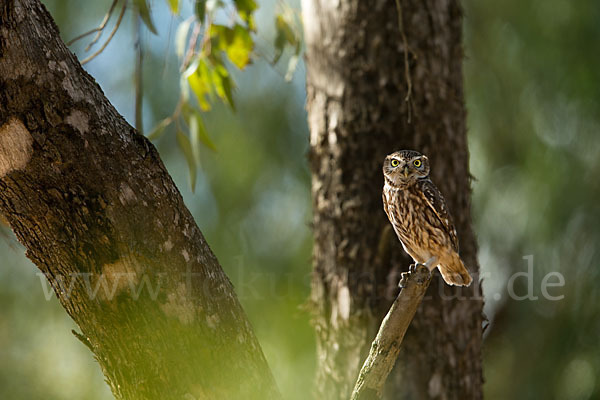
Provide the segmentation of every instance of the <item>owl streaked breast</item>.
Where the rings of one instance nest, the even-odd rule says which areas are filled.
[[[412,257],[415,262],[423,264],[428,263],[434,268],[438,267],[446,283],[453,285],[469,285],[472,279],[458,255],[458,241],[456,231],[442,195],[429,178],[429,165],[427,157],[415,151],[400,151],[387,156],[383,167],[385,182],[383,193],[383,201],[384,209],[405,251]]]

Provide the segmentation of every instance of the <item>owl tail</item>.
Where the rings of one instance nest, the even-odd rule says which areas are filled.
[[[449,285],[464,286],[468,286],[472,283],[472,278],[463,263],[459,256],[456,252],[452,252],[446,259],[442,260],[438,266],[438,268],[444,280]]]

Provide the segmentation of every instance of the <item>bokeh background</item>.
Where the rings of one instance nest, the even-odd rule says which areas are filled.
[[[478,235],[487,314],[490,323],[484,334],[485,392],[487,399],[600,399],[600,269],[599,260],[600,225],[600,6],[594,0],[507,0],[495,2],[465,0],[465,81],[473,187],[474,226]],[[314,340],[307,313],[301,308],[308,296],[311,254],[310,213],[310,176],[307,165],[308,134],[305,109],[304,66],[300,61],[291,82],[285,82],[286,61],[273,66],[274,10],[282,4],[272,1],[259,1],[256,61],[244,71],[236,73],[236,113],[219,104],[205,116],[207,129],[218,151],[201,150],[202,164],[194,194],[190,189],[186,163],[171,131],[154,142],[220,262],[235,286],[283,393],[289,399],[306,399],[310,392],[315,362]],[[0,239],[0,399],[72,399],[103,400],[112,398],[98,367],[88,350],[70,333],[73,324],[8,229],[2,228]],[[171,113],[178,99],[178,67],[172,44],[177,25],[191,12],[191,3],[183,7],[182,17],[172,17],[164,1],[155,0],[154,18],[160,35],[145,34],[145,71],[144,123],[146,130]],[[86,66],[115,106],[130,122],[134,121],[133,59],[133,26],[130,15],[104,53]],[[110,1],[44,0],[66,41],[97,25],[110,5]],[[543,282],[560,283],[562,275],[565,285],[542,289]],[[82,57],[84,45],[74,45],[73,50]],[[299,2],[287,3],[299,12]]]

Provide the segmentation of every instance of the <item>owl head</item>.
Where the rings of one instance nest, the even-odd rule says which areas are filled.
[[[407,150],[401,150],[387,156],[383,165],[383,172],[387,182],[394,187],[410,185],[420,179],[429,177],[430,168],[428,158],[417,151]]]

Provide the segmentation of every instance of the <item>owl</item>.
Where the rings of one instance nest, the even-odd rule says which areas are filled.
[[[468,286],[472,283],[472,278],[462,262],[458,253],[459,247],[456,231],[442,195],[429,178],[430,168],[428,158],[418,152],[409,150],[403,150],[388,155],[384,161],[383,170],[384,177],[383,200],[384,209],[404,249],[413,259],[417,263],[424,264],[431,270],[437,267],[446,283],[450,285]]]

